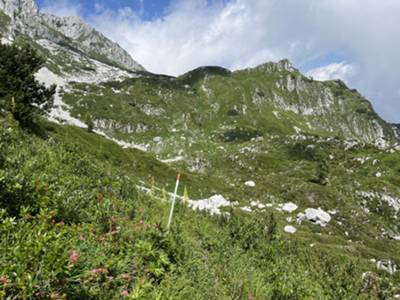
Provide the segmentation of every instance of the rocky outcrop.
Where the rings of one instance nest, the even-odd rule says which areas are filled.
[[[18,22],[18,20],[22,20],[34,17],[38,15],[39,14],[39,10],[37,5],[35,1],[33,0],[0,0],[0,9],[4,11],[13,21],[14,22]]]
[[[44,39],[54,43],[63,45],[82,53],[89,57],[105,63],[129,70],[134,71],[142,71],[145,69],[138,63],[122,48],[118,44],[113,42],[89,25],[84,22],[78,17],[60,17],[40,12],[34,0],[0,0],[0,9],[12,19],[10,25],[13,35],[25,35],[35,40]]]
[[[288,59],[284,59],[277,62],[269,62],[258,66],[254,69],[261,71],[268,72],[268,73],[275,72],[279,72],[286,71],[291,72],[295,70],[292,65],[291,63]]]

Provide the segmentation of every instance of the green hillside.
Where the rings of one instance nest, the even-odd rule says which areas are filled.
[[[1,143],[0,203],[2,207],[0,231],[0,290],[3,298],[102,299],[117,299],[128,293],[130,299],[186,299],[190,297],[203,299],[384,299],[399,292],[396,286],[400,278],[376,270],[371,258],[389,258],[400,262],[398,242],[372,238],[371,233],[391,219],[384,214],[391,211],[383,206],[381,213],[368,218],[368,225],[363,229],[355,219],[341,214],[352,210],[344,207],[346,200],[339,200],[333,187],[308,182],[304,172],[314,164],[312,152],[297,152],[298,144],[291,148],[292,154],[290,160],[280,149],[282,164],[302,165],[302,169],[288,177],[281,191],[274,191],[274,182],[266,179],[272,195],[290,200],[301,198],[303,191],[291,189],[296,181],[302,182],[304,193],[313,194],[317,201],[315,205],[340,207],[340,217],[351,236],[345,239],[336,220],[325,228],[305,223],[295,235],[284,233],[282,229],[286,222],[284,213],[271,209],[248,214],[237,208],[230,210],[230,217],[218,216],[213,217],[192,211],[184,205],[178,206],[171,232],[166,233],[165,226],[169,206],[165,194],[154,187],[172,189],[175,171],[144,153],[134,150],[125,150],[101,137],[73,127],[45,124],[46,138],[23,132],[10,117],[2,116],[0,129]],[[182,179],[190,194],[198,184],[204,186],[214,181],[206,175],[202,178],[198,175],[185,174]],[[374,149],[334,153],[352,158],[361,154],[376,155]],[[382,165],[397,163],[399,156],[381,154]],[[273,170],[277,175],[276,182],[283,181],[277,162]],[[146,193],[139,186],[144,180],[150,189],[150,194]],[[329,180],[347,182],[345,177],[335,178],[333,170]],[[395,178],[388,172],[384,182],[389,185]],[[257,188],[247,194],[255,197],[259,192]],[[366,166],[360,173],[364,174],[372,167]],[[355,203],[347,203],[359,209]]]
[[[321,82],[303,75],[286,60],[267,63],[251,69],[232,71],[217,66],[201,67],[177,77],[148,73],[131,58],[128,53],[77,18],[60,18],[35,11],[24,11],[21,2],[15,0],[13,20],[0,11],[0,23],[15,42],[12,46],[0,45],[0,299],[263,299],[400,299],[400,160],[399,125],[389,124],[379,117],[368,100],[339,80]],[[166,226],[177,173],[182,175],[171,229]]]
[[[227,130],[235,127],[256,128],[263,135],[289,135],[301,132],[325,136],[340,137],[371,143],[383,138],[390,142],[396,140],[392,126],[383,121],[375,112],[370,103],[355,90],[351,90],[341,81],[318,82],[306,77],[288,65],[286,60],[277,63],[270,63],[253,69],[231,72],[223,68],[211,67],[199,68],[178,78],[144,73],[137,78],[128,79],[124,81],[92,85],[83,83],[73,83],[71,87],[64,95],[63,100],[73,107],[72,114],[80,119],[89,112],[98,123],[98,128],[104,130],[110,134],[124,140],[151,141],[150,137],[161,135],[168,139],[173,128],[187,135],[193,134],[195,140],[204,139],[200,136],[205,133],[209,136],[224,134]]]

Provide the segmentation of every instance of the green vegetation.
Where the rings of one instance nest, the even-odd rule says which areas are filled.
[[[0,11],[0,37],[3,34],[5,29],[6,29],[10,22],[10,17],[7,15],[2,11]]]
[[[12,57],[18,46],[1,46],[4,67],[0,71],[0,155],[0,298],[11,299],[381,299],[390,299],[400,293],[400,272],[391,274],[376,266],[380,261],[400,265],[399,223],[400,211],[396,206],[400,201],[400,152],[393,149],[381,150],[370,145],[383,130],[389,143],[396,142],[391,126],[379,118],[368,101],[340,81],[318,82],[307,78],[288,66],[290,62],[268,63],[256,68],[234,72],[218,67],[201,67],[177,78],[143,72],[123,81],[94,84],[71,82],[63,90],[61,97],[71,109],[71,114],[88,124],[88,130],[46,122],[37,117],[49,108],[54,89],[46,90],[35,81],[33,75],[43,63],[36,51],[48,57],[46,66],[57,74],[96,70],[93,62],[86,55],[71,56],[69,52],[79,53],[72,40],[61,41],[58,50],[52,52],[28,39],[20,38],[16,40],[24,55],[17,63],[26,66],[12,76],[5,57]],[[169,206],[169,191],[173,191],[175,174],[182,173],[182,186],[179,192],[189,203],[178,202],[171,231],[165,229]],[[231,203],[218,214],[192,210],[188,204],[220,194]],[[300,217],[307,208],[321,208],[333,218],[324,227]],[[20,128],[16,120],[36,118],[40,137]],[[115,139],[134,143],[148,150],[125,149],[97,134],[98,130]],[[282,208],[291,201],[299,207],[291,213]],[[106,58],[92,53],[93,58],[111,64]],[[289,224],[296,233],[288,233],[285,229]]]
[[[42,57],[38,55],[36,51],[28,45],[25,45],[20,48],[16,45],[6,45],[0,44],[0,108],[11,112],[16,120],[25,125],[32,123],[35,117],[42,115],[49,111],[53,104],[53,97],[56,87],[54,86],[47,88],[36,80],[34,75],[43,65],[45,61]]]
[[[121,149],[116,145],[81,129],[47,124],[49,138],[45,140],[23,132],[8,115],[0,119],[1,154],[0,165],[0,204],[2,208],[0,216],[0,292],[2,298],[71,299],[117,299],[122,298],[137,299],[386,299],[398,292],[391,277],[384,272],[361,275],[371,267],[357,252],[348,252],[327,244],[322,240],[315,240],[312,248],[307,238],[292,239],[281,233],[282,218],[268,211],[247,216],[235,209],[230,211],[230,216],[213,217],[191,211],[185,205],[178,205],[171,233],[165,233],[165,226],[169,205],[155,196],[153,188],[148,195],[135,187],[146,171],[137,168],[125,169],[122,164],[134,165],[136,160],[147,165],[149,171],[158,164],[135,151]],[[161,183],[163,175],[172,178],[165,167],[155,174],[157,184]],[[110,159],[103,159],[106,153]]]
[[[86,114],[85,119],[85,124],[87,125],[87,129],[89,133],[93,132],[94,126],[93,120],[91,116],[89,115],[91,114]]]

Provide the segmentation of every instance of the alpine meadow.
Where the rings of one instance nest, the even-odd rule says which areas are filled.
[[[258,299],[400,299],[400,125],[388,123],[376,113],[371,103],[358,91],[339,79],[320,81],[303,74],[287,59],[238,70],[214,66],[199,67],[178,77],[151,73],[124,49],[77,16],[60,17],[41,10],[34,0],[0,0],[0,299]],[[176,204],[172,212],[171,203],[175,195]],[[177,194],[173,194],[178,173]],[[166,226],[171,213],[172,223]]]

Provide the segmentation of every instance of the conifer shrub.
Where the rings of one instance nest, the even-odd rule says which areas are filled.
[[[35,77],[36,72],[44,65],[45,61],[35,50],[27,44],[20,46],[14,44],[10,45],[0,44],[0,108],[5,110],[11,112],[15,119],[25,126],[32,124],[35,118],[48,112],[53,105],[53,99],[56,89],[55,84],[48,88],[43,84],[38,82]]]

